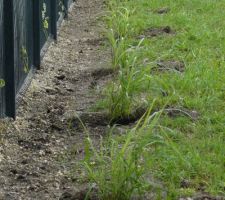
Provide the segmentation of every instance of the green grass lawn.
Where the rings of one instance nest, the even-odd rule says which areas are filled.
[[[93,179],[97,183],[101,182],[110,187],[114,184],[133,184],[132,180],[128,183],[126,178],[118,180],[111,177],[120,175],[113,172],[119,163],[121,169],[121,158],[126,159],[130,152],[140,159],[131,160],[131,167],[135,162],[142,170],[142,175],[150,174],[163,184],[168,193],[167,199],[175,199],[181,196],[190,196],[200,192],[206,192],[212,195],[218,195],[225,196],[225,11],[225,1],[202,0],[124,0],[120,1],[114,0],[108,0],[108,7],[109,11],[105,19],[107,26],[106,34],[112,49],[112,66],[119,72],[113,83],[104,91],[105,99],[97,104],[99,108],[107,110],[114,119],[128,116],[139,107],[152,108],[150,113],[146,116],[146,123],[140,128],[130,131],[127,136],[110,137],[112,141],[105,146],[106,150],[101,152],[101,160],[105,160],[104,153],[111,162],[107,162],[108,168],[92,169],[92,175],[100,170],[103,177],[108,174],[114,182]],[[157,62],[177,61],[185,65],[185,69],[181,71],[174,69],[157,71]],[[161,28],[170,26],[170,32],[151,36],[152,28]],[[161,111],[154,118],[151,114],[156,111],[170,108],[183,111],[169,115],[165,111]],[[118,188],[112,191],[107,191],[109,196],[103,195],[102,199],[110,199],[111,194],[120,192]],[[125,150],[115,150],[115,142],[118,146],[125,145]],[[166,8],[167,13],[160,14],[156,11],[162,8]],[[124,196],[119,195],[113,198],[125,200]],[[134,188],[150,189],[136,184]],[[109,154],[110,148],[118,153]],[[196,117],[188,116],[195,112]],[[129,174],[131,177],[136,168]],[[141,177],[136,174],[136,180]]]

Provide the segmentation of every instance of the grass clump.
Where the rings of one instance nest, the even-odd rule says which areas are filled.
[[[103,107],[106,107],[111,115],[112,120],[129,116],[133,109],[139,106],[136,100],[137,93],[142,87],[142,81],[145,81],[144,77],[146,77],[145,74],[148,74],[149,69],[144,70],[139,68],[139,54],[141,51],[143,39],[139,40],[137,44],[133,45],[130,42],[130,40],[133,30],[132,26],[130,26],[130,17],[133,15],[134,11],[122,6],[118,6],[117,9],[113,9],[113,6],[117,4],[115,2],[111,2],[111,6],[112,10],[110,10],[108,15],[104,18],[109,27],[109,29],[106,33],[111,49],[112,61],[112,66],[115,71],[118,71],[118,75],[113,83],[108,86],[107,91],[107,97],[103,103]]]
[[[100,148],[95,148],[90,138],[87,139],[86,146],[86,156],[84,162],[85,167],[87,171],[89,179],[97,185],[100,200],[129,200],[136,196],[140,198],[148,191],[152,188],[158,188],[148,180],[147,180],[145,176],[150,174],[146,170],[143,157],[146,147],[152,145],[146,140],[144,140],[143,129],[148,126],[148,134],[151,134],[152,129],[157,122],[159,113],[153,116],[149,116],[151,112],[145,113],[145,115],[134,128],[128,131],[127,135],[119,140],[111,135],[105,141],[101,141]],[[149,124],[150,119],[151,123]]]
[[[138,61],[137,63],[138,57],[137,52],[139,49],[142,42],[141,40],[138,45],[138,46],[130,48],[125,50],[121,53],[117,63],[116,62],[116,66],[118,66],[118,75],[115,81],[109,87],[109,91],[107,101],[106,100],[107,104],[108,111],[111,115],[112,119],[122,118],[128,116],[129,116],[132,111],[138,104],[136,101],[137,97],[136,98],[137,94],[134,92],[137,91],[141,88],[145,75],[145,70],[142,70],[138,69]],[[122,43],[124,39],[122,37],[121,41]]]

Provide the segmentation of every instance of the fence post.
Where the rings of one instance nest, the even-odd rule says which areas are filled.
[[[33,64],[36,69],[40,69],[40,64],[41,60],[40,55],[40,30],[41,24],[40,7],[40,0],[33,0],[33,44],[34,48],[33,53]]]
[[[53,36],[53,39],[56,40],[57,40],[57,1],[55,0],[51,0],[51,10],[50,8],[51,12],[51,32]]]
[[[16,94],[15,87],[15,80],[14,59],[14,25],[13,0],[4,0],[3,2],[4,30],[4,68],[5,88],[5,99],[6,105],[5,111],[6,116],[10,117],[15,118],[16,114],[16,103],[15,98]]]

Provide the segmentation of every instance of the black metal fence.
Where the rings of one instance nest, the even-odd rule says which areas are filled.
[[[2,117],[6,116],[15,118],[17,99],[23,91],[24,91],[28,81],[28,77],[31,77],[34,71],[40,67],[41,55],[44,48],[48,41],[52,39],[57,39],[57,26],[67,15],[68,9],[73,0],[0,0],[0,116]]]

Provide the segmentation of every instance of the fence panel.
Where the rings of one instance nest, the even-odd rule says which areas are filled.
[[[27,80],[28,75],[33,73],[33,68],[39,69],[40,63],[40,58],[41,50],[44,46],[49,38],[57,39],[57,22],[59,19],[67,16],[68,8],[72,0],[0,0],[0,80],[4,79],[6,84],[4,88],[0,88],[0,117],[4,116],[15,117],[15,112],[16,98],[20,96],[21,92],[29,84],[25,84],[30,77]]]
[[[40,0],[40,47],[42,48],[50,35],[51,31],[51,22],[52,24],[51,17],[51,0]]]
[[[27,75],[32,68],[33,60],[33,19],[32,15],[33,11],[33,4],[32,6],[33,1],[27,0],[17,1],[19,0],[14,0],[14,50],[15,66],[14,64],[15,70],[15,74],[16,94],[17,94],[22,86]]]

